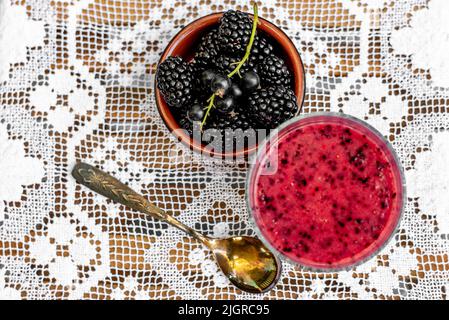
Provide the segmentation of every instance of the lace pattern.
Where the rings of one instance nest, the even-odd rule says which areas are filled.
[[[393,241],[374,258],[353,270],[336,273],[313,273],[285,263],[281,279],[273,290],[261,296],[244,293],[235,288],[221,275],[210,254],[196,242],[164,224],[115,204],[76,184],[69,173],[76,160],[82,160],[102,168],[137,190],[182,221],[210,235],[220,236],[240,234],[253,235],[244,199],[247,165],[222,163],[201,158],[175,141],[160,119],[153,98],[153,81],[158,58],[170,39],[187,23],[206,14],[231,8],[251,10],[237,1],[87,0],[1,0],[0,5],[0,236],[0,297],[35,299],[217,299],[225,298],[310,299],[446,299],[449,291],[449,208],[447,202],[449,171],[446,164],[449,153],[449,63],[446,57],[449,41],[448,2],[444,0],[273,0],[260,3],[260,15],[279,25],[294,41],[305,63],[307,88],[303,112],[341,111],[364,119],[380,130],[393,144],[405,168],[408,191],[408,201],[404,218]]]

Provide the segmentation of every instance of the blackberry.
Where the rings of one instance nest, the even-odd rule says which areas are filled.
[[[193,85],[194,91],[194,95],[196,100],[204,102],[208,100],[211,96],[210,89],[210,83],[213,77],[215,77],[216,73],[215,71],[210,69],[202,70],[198,69],[193,61],[194,75]]]
[[[291,82],[291,77],[290,72],[286,65],[284,61],[278,57],[274,55],[268,55],[259,66],[259,75],[262,80],[263,85],[268,86],[282,85],[290,88]]]
[[[248,101],[248,111],[260,125],[263,125],[268,128],[274,128],[283,122],[293,117],[298,112],[298,107],[296,97],[293,91],[283,86],[275,86],[271,87],[260,89],[249,96]]]
[[[240,129],[244,130],[251,129],[255,128],[256,126],[253,120],[243,112],[238,112],[234,117],[230,117],[233,122],[233,126],[231,127],[235,130]]]
[[[214,61],[214,65],[215,69],[219,71],[221,73],[228,74],[233,71],[235,67],[234,63],[239,61],[239,59],[231,56],[221,55]]]
[[[200,131],[201,129],[201,121],[197,121],[197,120],[194,121],[190,120],[187,114],[183,114],[179,116],[178,120],[178,124],[182,130],[183,129],[186,130],[188,134],[192,137],[193,137],[193,131],[196,130]]]
[[[231,55],[220,55],[215,61],[215,68],[226,75],[232,72],[236,67],[236,63],[238,63],[241,59],[241,57],[239,57]],[[251,60],[247,60],[243,66],[241,67],[240,72],[242,74],[249,71],[254,70],[256,69],[256,65]]]
[[[179,119],[178,123],[181,128],[182,129],[186,130],[190,136],[193,136],[193,124],[189,119],[187,116],[184,116]]]
[[[251,64],[254,65],[258,65],[263,62],[265,58],[272,54],[273,50],[273,47],[265,37],[257,35],[255,38],[251,51],[251,53],[249,59]]]
[[[183,107],[192,100],[192,95],[194,90],[193,85],[195,79],[192,67],[180,57],[169,57],[159,65],[156,76],[157,85],[168,105],[172,107],[179,108]]]
[[[243,112],[241,112],[241,108],[236,107],[236,112],[231,112],[226,114],[219,117],[215,117],[212,119],[210,127],[221,130],[229,129],[234,130],[240,129],[245,130],[253,128],[256,126],[252,118],[247,115]]]
[[[266,57],[272,53],[273,49],[272,45],[267,42],[269,41],[265,38],[256,36],[249,59],[245,63],[240,70],[241,74],[245,73],[249,71],[256,71],[258,65],[262,63]],[[225,55],[219,55],[214,62],[215,68],[219,70],[224,73],[229,74],[236,68],[236,64],[242,59],[242,55],[223,54]]]
[[[244,52],[248,44],[252,31],[252,21],[246,13],[240,11],[230,10],[223,14],[220,20],[220,25],[218,31],[218,39],[221,47],[224,51],[235,54],[240,54]]]
[[[216,133],[220,133],[222,139],[221,144],[217,144],[221,147],[221,151],[230,152],[237,149],[237,147],[247,147],[253,142],[247,139],[251,137],[243,132],[249,129],[255,128],[254,122],[247,115],[243,113],[239,113],[231,112],[218,118],[217,116],[212,120],[210,124],[211,134],[215,135]],[[254,138],[258,137],[254,133]],[[214,141],[214,145],[217,146],[215,143]],[[242,131],[238,130],[241,129]]]
[[[194,58],[194,64],[199,68],[199,73],[214,65],[215,58],[219,55],[220,51],[220,47],[218,39],[218,30],[214,29],[206,34],[202,39],[200,43],[197,51]]]

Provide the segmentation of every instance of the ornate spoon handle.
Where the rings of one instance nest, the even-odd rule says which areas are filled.
[[[72,174],[75,180],[92,190],[114,201],[133,209],[150,215],[155,218],[166,222],[196,238],[208,246],[210,240],[205,236],[197,232],[191,228],[183,224],[150,202],[144,197],[133,190],[129,187],[110,175],[97,168],[85,163],[79,162],[73,167]]]
[[[113,177],[97,168],[85,163],[79,162],[74,167],[72,171],[73,177],[80,183],[92,190],[114,201],[141,212],[149,214],[155,218],[165,220],[167,215],[163,210],[150,203],[147,199]]]

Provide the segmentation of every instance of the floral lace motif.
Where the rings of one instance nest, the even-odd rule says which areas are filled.
[[[33,47],[41,45],[44,39],[45,31],[43,23],[41,22],[28,19],[25,8],[12,5],[10,0],[0,2],[0,84],[9,79],[9,72],[12,66],[18,63],[23,63],[27,58],[27,50],[29,50]]]
[[[36,158],[27,156],[24,149],[24,142],[19,139],[10,139],[8,133],[6,126],[0,124],[0,176],[2,177],[0,180],[0,226],[8,215],[6,214],[8,202],[16,201],[20,201],[22,195],[24,191],[23,186],[38,184],[44,176],[44,170],[42,162]]]

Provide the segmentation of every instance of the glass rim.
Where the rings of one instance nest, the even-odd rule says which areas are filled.
[[[370,260],[379,254],[391,241],[394,236],[397,232],[403,218],[407,201],[406,182],[403,167],[397,154],[391,144],[378,130],[368,123],[354,116],[338,112],[315,112],[313,113],[300,115],[286,121],[280,125],[268,136],[259,144],[257,152],[253,156],[253,161],[248,171],[245,186],[245,201],[249,216],[249,221],[253,228],[257,236],[267,248],[275,254],[280,261],[287,262],[295,266],[299,266],[304,270],[316,272],[332,272],[347,271]],[[314,118],[327,117],[345,119],[360,124],[382,141],[384,142],[386,149],[390,154],[397,168],[400,179],[398,183],[402,189],[402,200],[399,204],[400,207],[398,211],[397,220],[389,235],[378,246],[374,251],[361,259],[347,265],[338,266],[329,268],[312,266],[293,260],[277,249],[273,247],[263,234],[257,222],[250,204],[251,179],[255,171],[258,167],[257,162],[270,142],[278,137],[284,129],[291,125],[306,119]]]

